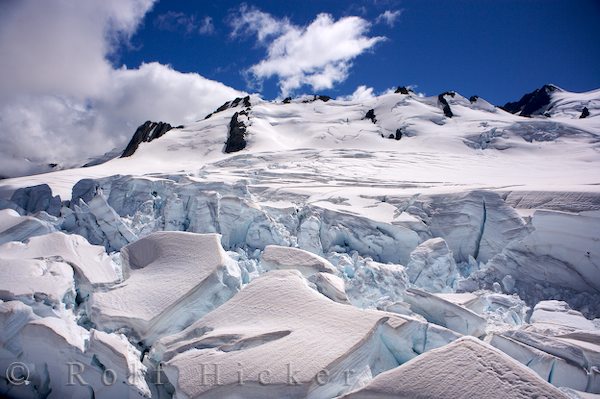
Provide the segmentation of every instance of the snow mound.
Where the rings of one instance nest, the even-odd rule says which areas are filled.
[[[53,225],[43,220],[30,216],[21,216],[19,213],[12,209],[2,209],[0,212],[0,245],[12,241],[23,241],[30,237],[46,234],[56,230]]]
[[[363,388],[343,397],[351,399],[418,398],[428,399],[447,398],[463,399],[481,397],[493,399],[528,399],[534,397],[544,397],[556,399],[567,399],[566,395],[543,380],[530,370],[494,348],[472,337],[464,337],[445,346],[428,352],[397,368],[381,374]]]
[[[32,305],[38,302],[56,307],[63,303],[71,305],[75,304],[75,289],[72,268],[67,263],[59,261],[34,259],[8,259],[0,258],[0,274],[3,278],[0,282],[0,299],[10,301],[18,299],[25,303]]]
[[[11,242],[0,246],[0,257],[4,259],[35,259],[58,260],[66,263],[75,270],[79,293],[83,297],[87,297],[93,288],[116,283],[119,279],[117,267],[105,252],[103,247],[89,244],[85,238],[77,235],[67,235],[61,232],[56,232],[45,235],[33,237],[24,243],[18,242]]]
[[[421,315],[429,321],[438,325],[443,326],[462,334],[477,336],[482,336],[485,331],[486,321],[483,317],[468,309],[446,300],[443,298],[423,291],[412,288],[408,288],[404,296],[404,301],[409,304],[412,311]]]
[[[296,270],[279,270],[267,273],[251,283],[230,300],[182,332],[159,340],[149,355],[156,361],[163,361],[166,375],[180,397],[235,397],[254,398],[275,397],[298,398],[318,398],[333,397],[348,391],[354,386],[433,347],[439,346],[456,339],[457,335],[447,330],[383,312],[362,310],[333,302],[308,287],[306,280]]]
[[[130,329],[135,338],[150,344],[162,335],[179,331],[230,298],[241,286],[241,277],[239,267],[225,252],[220,244],[220,236],[215,234],[199,234],[180,232],[157,232],[128,245],[122,249],[124,282],[104,292],[94,292],[91,301],[91,320],[98,326],[105,330]]]
[[[330,262],[319,256],[298,248],[285,247],[273,245],[268,245],[262,253],[261,262],[262,266],[266,270],[294,269],[300,271],[303,275],[307,277],[313,274],[321,272],[335,274],[336,270]]]

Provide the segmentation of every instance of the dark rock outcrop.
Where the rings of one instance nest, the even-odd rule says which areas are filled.
[[[17,189],[13,194],[10,200],[28,213],[36,213],[42,211],[54,216],[59,216],[62,204],[59,196],[53,196],[51,188],[46,184],[39,185],[22,188]]]
[[[331,100],[331,97],[324,95],[314,95],[312,99],[308,99],[303,101],[303,103],[308,103],[313,102],[319,100],[325,102]]]
[[[208,119],[209,118],[216,113],[218,113],[224,111],[228,109],[234,108],[242,104],[244,107],[249,108],[251,107],[250,96],[245,96],[247,97],[240,97],[233,99],[235,100],[225,102],[224,104],[217,108],[214,112],[207,115],[204,119]]]
[[[229,131],[228,138],[226,142],[224,152],[229,153],[240,151],[246,147],[247,143],[245,139],[246,131],[246,126],[243,121],[238,120],[239,115],[248,115],[246,111],[241,111],[238,113],[237,111],[232,117],[229,126]]]
[[[442,106],[443,111],[445,116],[449,118],[453,118],[453,112],[452,112],[449,104],[445,98],[446,95],[453,97],[455,96],[455,92],[445,92],[438,95],[438,101]]]
[[[395,133],[395,140],[400,140],[402,138],[403,134],[401,129],[397,129]]]
[[[292,98],[290,97],[286,97],[282,102],[285,104],[289,104],[291,102]]]
[[[524,95],[519,101],[506,103],[503,107],[499,107],[508,112],[522,116],[529,117],[533,115],[544,115],[549,109],[548,107],[551,101],[551,93],[562,90],[556,86],[549,84]]]
[[[408,88],[404,86],[398,86],[394,93],[397,93],[407,95],[414,92],[413,91],[413,90]]]
[[[173,128],[170,124],[163,122],[158,122],[146,121],[145,123],[138,127],[132,138],[120,157],[129,157],[134,153],[142,142],[149,142],[160,137]]]
[[[590,115],[589,109],[586,107],[584,107],[581,114],[579,118],[581,119],[586,118]]]
[[[362,119],[370,119],[374,125],[377,121],[375,114],[374,109],[370,109]]]
[[[477,101],[479,97],[480,96],[474,95],[470,97],[469,100],[471,104],[477,102]]]

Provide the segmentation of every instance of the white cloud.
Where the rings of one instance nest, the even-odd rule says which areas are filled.
[[[12,2],[0,2],[0,115],[0,176],[12,176],[33,173],[47,169],[47,164],[75,165],[86,159],[127,143],[136,127],[148,119],[180,124],[200,119],[224,102],[243,94],[222,84],[192,73],[180,73],[167,66],[156,63],[143,64],[137,69],[113,68],[107,58],[116,47],[134,33],[145,14],[152,6],[152,0],[40,1],[21,0]]]
[[[392,27],[395,25],[396,21],[400,16],[402,14],[402,10],[397,10],[393,11],[387,10],[386,11],[379,15],[376,19],[376,23],[379,24],[383,23],[388,25],[388,26]]]
[[[371,99],[375,97],[374,90],[372,87],[368,87],[364,85],[362,85],[357,87],[357,88],[351,95],[338,97],[339,100],[355,101],[359,102]]]
[[[384,37],[367,37],[370,25],[365,19],[353,16],[341,18],[335,22],[330,14],[320,14],[306,28],[291,24],[287,19],[278,20],[270,15],[253,8],[242,6],[240,16],[229,21],[233,29],[232,35],[239,38],[243,32],[257,35],[258,43],[267,47],[266,58],[249,68],[248,72],[259,81],[275,76],[278,80],[282,96],[286,96],[303,85],[311,86],[313,90],[328,89],[345,80],[352,65],[352,60],[385,39]]]
[[[261,11],[253,7],[249,7],[245,4],[242,4],[239,9],[239,13],[231,14],[228,21],[232,28],[231,36],[235,38],[243,36],[256,34],[259,43],[263,43],[268,39],[274,36],[278,36],[288,31],[293,28],[290,22],[286,18],[282,19],[276,19],[269,14]]]
[[[180,31],[186,34],[198,33],[204,35],[209,35],[213,34],[215,30],[212,18],[208,16],[203,17],[199,22],[196,15],[189,15],[182,12],[169,11],[159,15],[154,19],[154,24],[158,29],[174,32]]]
[[[205,16],[200,23],[198,28],[198,32],[201,34],[206,35],[210,35],[214,33],[215,29],[212,18],[208,16]]]

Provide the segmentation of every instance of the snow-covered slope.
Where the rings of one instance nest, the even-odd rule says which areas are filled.
[[[460,399],[479,397],[504,399],[542,397],[561,399],[568,397],[564,394],[547,384],[530,370],[517,364],[504,354],[471,337],[465,337],[446,346],[430,352],[400,367],[379,376],[369,383],[366,387],[343,397],[350,399],[416,398],[431,399],[446,397]]]
[[[232,100],[198,122],[175,128],[150,122],[143,125],[127,154],[92,166],[0,181],[0,367],[0,394],[16,397],[289,397],[331,398],[349,393],[353,397],[434,397],[441,392],[465,398],[478,386],[487,386],[498,397],[563,396],[553,385],[577,398],[578,392],[600,393],[598,336],[600,325],[600,235],[600,92],[574,93],[544,87],[536,94],[549,100],[526,117],[504,111],[479,98],[467,99],[452,91],[425,98],[406,90],[356,102],[309,96],[273,103],[254,96]],[[66,384],[73,361],[87,384]],[[102,378],[114,371],[119,384],[104,384]],[[435,370],[448,375],[446,381],[434,377]],[[477,336],[448,344],[463,335]],[[584,106],[590,114],[580,119]]]

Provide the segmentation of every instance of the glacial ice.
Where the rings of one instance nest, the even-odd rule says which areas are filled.
[[[450,252],[446,243],[442,238],[432,238],[420,244],[410,255],[410,260],[405,268],[411,283],[421,288],[431,292],[440,292],[451,289],[458,276],[456,265],[452,253]]]
[[[490,260],[485,273],[489,275],[512,275],[517,281],[517,288],[520,294],[527,290],[528,285],[541,284],[545,286],[570,289],[580,292],[600,293],[600,246],[597,241],[600,236],[600,213],[596,211],[583,212],[575,214],[553,211],[536,211],[532,218],[533,231],[524,237],[508,244],[500,254]]]
[[[501,251],[508,243],[525,235],[527,230],[524,222],[514,209],[507,205],[498,194],[486,191],[473,191],[462,194],[432,196],[422,208],[429,210],[431,234],[435,237],[441,237],[445,239],[457,262],[466,262],[470,256],[481,262],[485,262]]]
[[[421,315],[431,322],[448,328],[459,333],[467,335],[472,335],[477,337],[482,336],[485,332],[486,320],[481,316],[466,308],[460,306],[424,291],[412,288],[408,288],[405,293],[404,297],[404,301],[409,304],[412,311]]]
[[[309,277],[308,280],[314,284],[319,292],[333,301],[346,304],[349,304],[350,302],[345,291],[345,284],[343,279],[333,274],[320,272]]]
[[[598,331],[599,320],[593,321],[585,318],[578,312],[571,309],[564,301],[540,301],[535,307],[530,319],[530,323],[519,328],[498,333],[492,335],[490,343],[533,370],[544,379],[556,386],[562,386],[586,392],[600,393],[600,343]]]
[[[122,248],[123,268],[124,281],[108,290],[93,292],[90,303],[90,318],[95,325],[107,331],[123,330],[128,331],[138,340],[150,345],[160,336],[182,330],[203,315],[227,300],[241,287],[241,275],[238,265],[225,252],[221,246],[219,236],[215,234],[200,234],[181,232],[156,232]]]
[[[33,213],[44,211],[50,215],[59,216],[61,207],[61,200],[59,196],[53,196],[51,188],[46,184],[42,184],[40,185],[17,189],[11,197],[11,201],[26,212]]]
[[[84,298],[88,296],[94,288],[115,283],[119,280],[119,268],[105,252],[103,247],[89,244],[85,238],[74,234],[68,235],[61,232],[55,232],[45,235],[33,237],[26,242],[11,242],[0,246],[0,259],[12,262],[28,259],[40,261],[44,260],[48,264],[52,261],[64,262],[74,271],[79,295]]]
[[[180,397],[223,397],[241,395],[247,398],[278,397],[319,398],[336,396],[347,391],[363,380],[398,365],[400,359],[412,358],[424,349],[414,341],[437,343],[438,347],[458,337],[444,328],[431,328],[428,332],[425,323],[383,312],[362,310],[330,301],[310,288],[299,272],[294,270],[278,270],[269,272],[252,282],[227,302],[180,333],[160,339],[154,347],[150,355],[155,361],[163,361],[165,372]],[[421,328],[420,338],[415,329]],[[241,378],[244,385],[238,385]]]
[[[30,365],[32,385],[15,387],[0,377],[0,394],[16,396],[50,396],[115,397],[185,397],[201,389],[205,397],[266,395],[328,398],[366,386],[363,395],[388,373],[410,369],[426,389],[500,385],[500,396],[506,381],[484,366],[474,371],[472,365],[485,360],[518,382],[515,398],[540,389],[550,397],[563,397],[482,344],[468,340],[442,356],[430,351],[468,333],[481,337],[565,392],[599,392],[598,332],[600,309],[598,246],[600,197],[598,193],[597,115],[579,121],[577,111],[563,105],[551,120],[511,115],[479,99],[471,103],[459,94],[447,98],[455,117],[446,119],[435,98],[392,93],[362,101],[325,101],[270,103],[253,96],[245,151],[225,155],[222,150],[234,109],[228,109],[140,146],[132,156],[86,168],[0,181],[0,228],[1,297],[10,302],[0,302],[0,363],[4,370],[15,360]],[[82,376],[91,387],[60,391],[62,368],[48,369],[74,358],[86,365]],[[197,387],[206,363],[225,360],[221,375],[229,385]],[[103,370],[117,370],[118,383],[106,390],[100,379]],[[264,367],[273,368],[272,384],[261,387],[258,373]],[[329,374],[328,384],[321,386],[316,379],[324,366]],[[287,385],[287,361],[300,384]],[[463,355],[464,345],[481,354],[476,360]],[[376,123],[362,119],[369,109],[376,111]],[[437,370],[453,383],[428,377]],[[240,370],[246,383],[242,388],[234,384]],[[403,133],[402,141],[388,140],[398,129]],[[160,361],[166,361],[166,375],[159,374]],[[344,369],[355,371],[346,385]],[[157,378],[168,379],[165,385],[154,384]]]
[[[419,398],[427,399],[446,398],[464,399],[477,397],[495,399],[528,399],[534,397],[541,397],[567,399],[566,395],[540,378],[528,368],[518,363],[502,352],[472,337],[463,337],[445,346],[430,351],[401,366],[381,374],[368,383],[365,387],[342,397],[350,399]]]
[[[12,209],[2,209],[0,212],[0,244],[12,241],[23,241],[30,237],[46,234],[56,230],[55,228],[51,223],[32,216],[22,216],[17,212]]]
[[[103,193],[99,192],[87,203],[81,199],[76,203],[72,203],[72,212],[65,211],[66,215],[63,227],[66,231],[84,236],[93,244],[104,245],[110,251],[120,250],[124,246],[138,239],[133,232],[127,227],[119,216],[112,207],[110,207]]]
[[[319,256],[298,248],[294,248],[271,245],[267,245],[262,253],[261,262],[262,267],[266,270],[294,269],[299,271],[306,277],[321,272],[335,274],[337,270],[333,267],[329,261]]]

